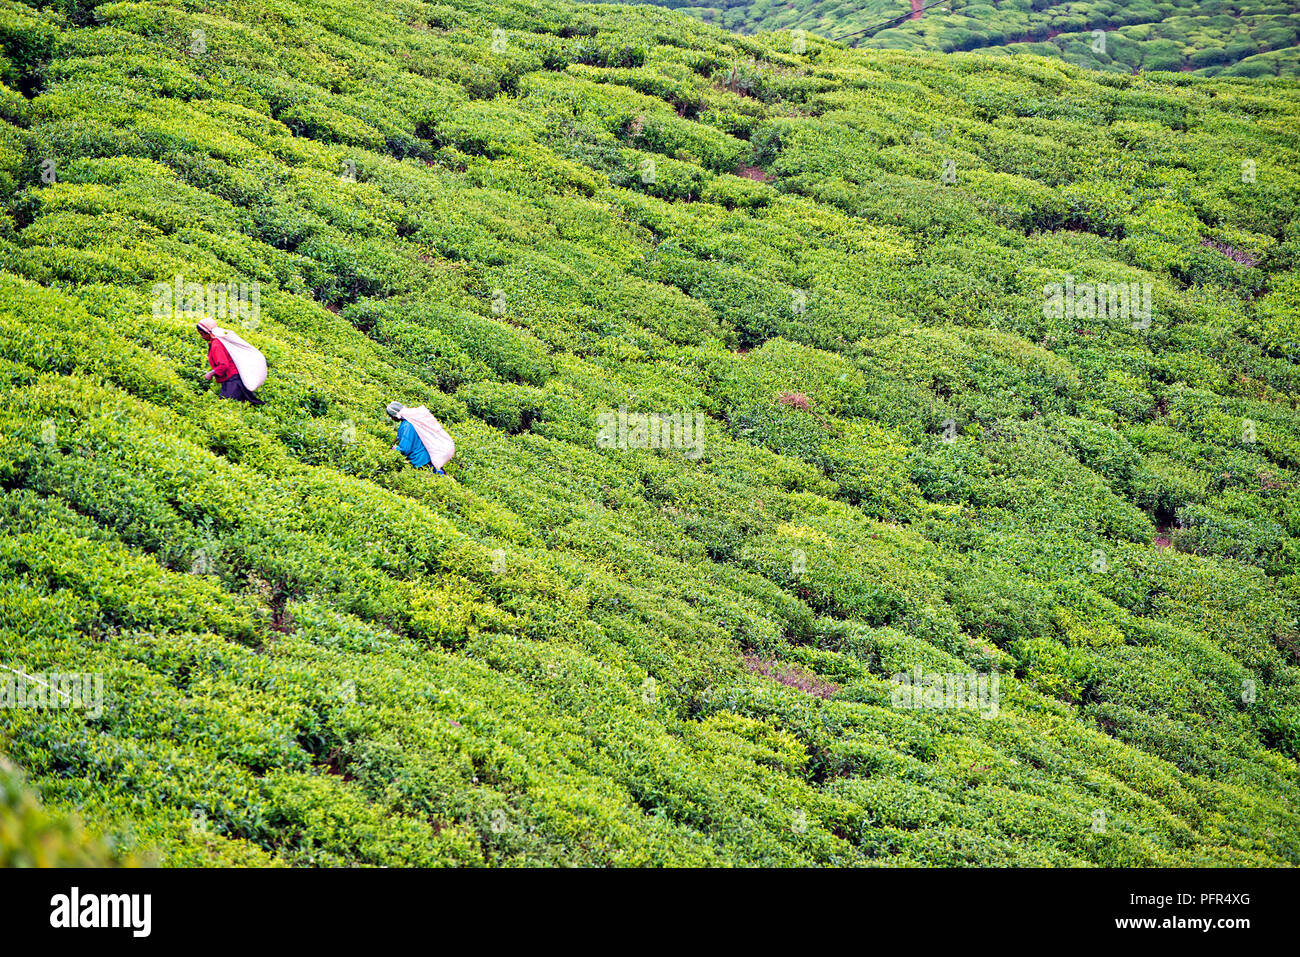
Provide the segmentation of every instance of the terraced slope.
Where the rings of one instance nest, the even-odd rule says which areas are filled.
[[[103,706],[0,708],[0,746],[57,818],[76,813],[113,854],[145,854],[166,864],[1292,864],[1300,860],[1298,306],[1299,84],[1100,74],[1045,59],[852,51],[811,40],[803,56],[665,11],[532,3],[187,2],[33,6],[0,0],[0,381],[0,663],[27,675],[98,675]],[[272,371],[261,408],[222,402],[204,382],[193,313],[208,292],[249,295],[229,322],[266,352]],[[430,406],[459,442],[446,479],[405,468],[382,408],[392,399]],[[900,674],[982,681],[978,708],[901,692]],[[1137,283],[1131,316],[1095,308],[1100,284]],[[650,443],[639,413],[679,415],[675,441]],[[635,432],[609,432],[624,409]]]
[[[792,3],[761,0],[722,5],[706,0],[643,0],[687,12],[709,23],[740,32],[802,31],[865,48],[1026,53],[1049,56],[1094,69],[1130,73],[1140,70],[1195,72],[1204,75],[1253,76],[1296,75],[1300,70],[1300,7],[1292,0],[1137,0],[1133,2],[1078,2],[1063,0],[862,0],[850,4],[836,0],[796,0]],[[807,42],[792,32],[787,43]]]

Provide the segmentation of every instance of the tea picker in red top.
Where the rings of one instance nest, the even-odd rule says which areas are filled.
[[[197,329],[202,338],[209,343],[208,359],[211,369],[203,375],[206,380],[216,379],[221,385],[220,397],[262,405],[263,400],[256,396],[255,392],[265,381],[267,372],[265,359],[261,352],[233,332],[219,327],[214,319],[206,318],[197,323]]]

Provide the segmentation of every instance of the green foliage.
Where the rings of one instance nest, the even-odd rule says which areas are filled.
[[[28,674],[63,671],[103,677],[103,709],[0,708],[0,747],[28,778],[0,770],[0,856],[17,863],[155,860],[166,865],[751,865],[1263,866],[1300,863],[1300,414],[1296,340],[1300,97],[1295,79],[1128,75],[1157,63],[1219,73],[1293,73],[1288,25],[1252,8],[1209,31],[1156,5],[1096,14],[1062,3],[940,10],[865,39],[869,52],[786,33],[747,39],[656,8],[513,2],[383,5],[286,0],[219,6],[104,4],[74,17],[5,0],[0,18],[0,663]],[[226,319],[270,361],[261,407],[221,401],[206,381],[193,317],[158,308],[154,284],[258,283],[260,314]],[[406,467],[383,409],[392,399],[432,409],[458,441],[446,477]],[[999,680],[997,710],[898,705],[896,676],[915,672]],[[1068,276],[1073,290],[1129,282],[1149,290],[1150,315],[1044,306]],[[709,14],[727,25],[828,26],[835,9],[752,5]],[[1029,32],[1059,58],[911,53],[899,47],[1015,47]],[[1068,66],[1098,16],[1115,28],[1100,72]],[[648,415],[666,425],[653,441],[601,441],[602,423]],[[848,25],[904,11],[867,3]],[[1271,56],[1243,49],[1265,29]]]
[[[25,785],[21,775],[4,759],[0,757],[0,866],[8,868],[29,867],[102,867],[122,863],[121,855],[116,855],[96,840],[87,837],[81,824],[73,818],[43,809]]]
[[[687,11],[706,22],[744,33],[773,32],[772,47],[791,55],[817,56],[820,50],[819,36],[867,49],[1028,53],[1059,58],[1081,67],[1117,73],[1147,71],[1192,71],[1206,75],[1265,77],[1295,74],[1300,67],[1300,25],[1291,7],[1268,0],[1238,0],[1228,7],[1204,0],[1161,0],[1122,4],[1098,4],[1073,0],[988,0],[951,0],[942,4],[928,3],[918,17],[900,0],[867,0],[849,6],[832,0],[796,0],[790,3],[752,0],[724,6],[713,0],[651,0],[658,5]]]

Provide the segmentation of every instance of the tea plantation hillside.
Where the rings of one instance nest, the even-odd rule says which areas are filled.
[[[1098,3],[1075,0],[921,0],[798,0],[778,3],[771,0],[719,4],[714,0],[637,0],[688,11],[706,22],[742,32],[797,30],[867,48],[1026,53],[1063,58],[1072,63],[1106,71],[1187,71],[1205,75],[1252,76],[1295,75],[1300,71],[1300,6],[1293,0],[1104,0]]]
[[[30,4],[0,0],[0,665],[0,749],[27,783],[7,772],[0,861],[84,826],[92,858],[183,865],[1288,865],[1300,862],[1300,271],[1300,82],[1098,73],[1046,58],[851,50],[812,38],[801,56],[781,37],[741,38],[669,10],[546,2],[258,0]],[[217,398],[191,312],[241,299],[231,326],[266,353],[271,370],[260,408]],[[458,441],[446,478],[408,468],[382,410],[391,399],[431,408]],[[102,680],[102,697],[17,706],[22,678],[73,674]]]

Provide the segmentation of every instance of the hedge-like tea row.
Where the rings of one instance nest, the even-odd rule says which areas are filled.
[[[1275,0],[1236,0],[1228,5],[1195,0],[1139,0],[1123,3],[1035,0],[1028,2],[957,0],[923,3],[920,15],[904,0],[868,0],[850,5],[828,0],[757,0],[728,5],[709,0],[651,0],[661,6],[688,11],[705,22],[740,32],[779,31],[787,48],[807,47],[809,34],[838,39],[864,49],[926,50],[946,52],[979,50],[994,53],[1028,53],[1063,59],[1075,65],[1112,72],[1175,71],[1231,76],[1294,76],[1300,68],[1300,21],[1291,5]]]

